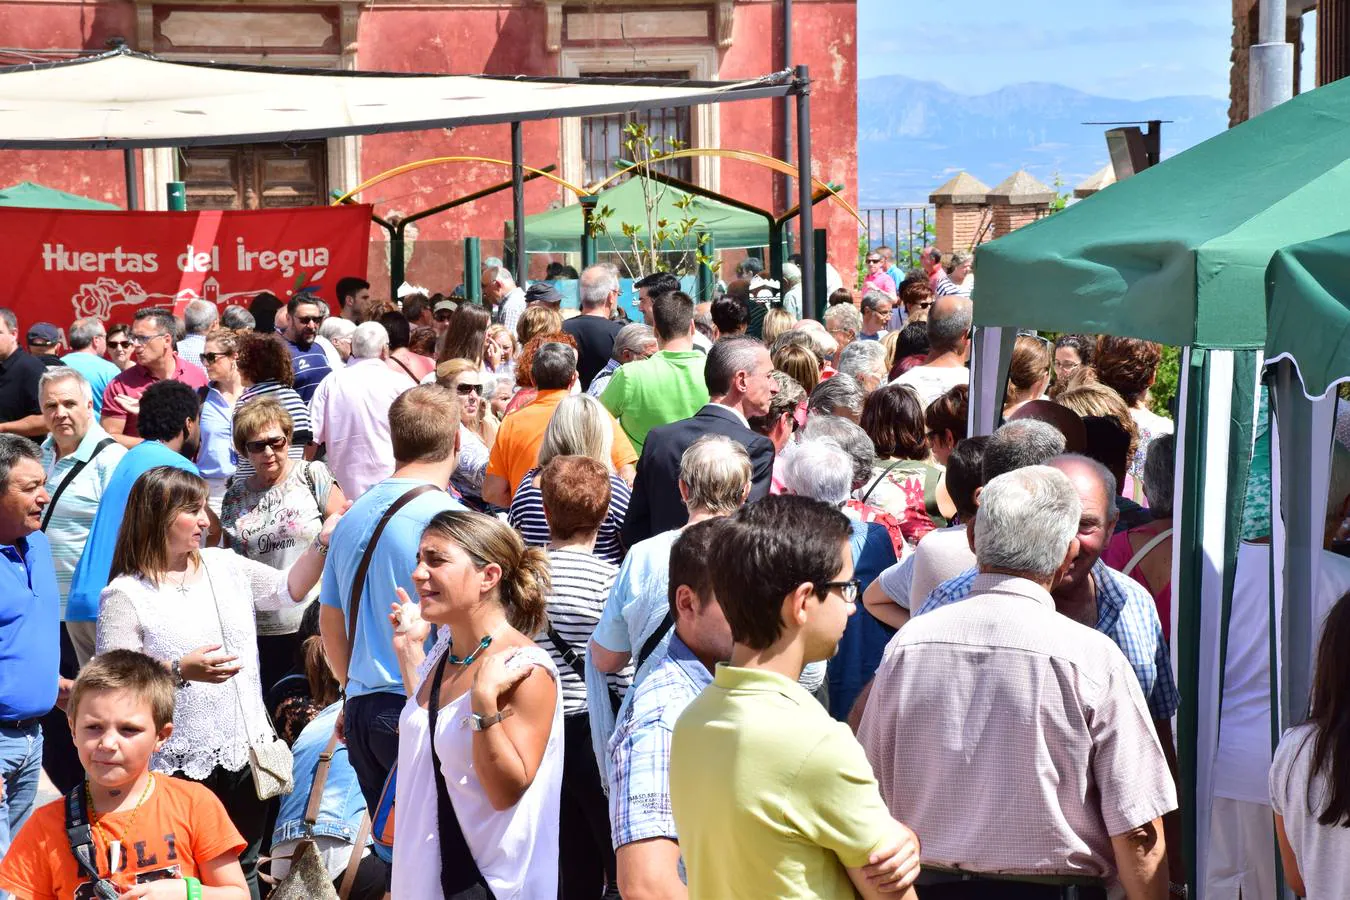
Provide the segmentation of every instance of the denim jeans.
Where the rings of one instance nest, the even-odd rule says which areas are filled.
[[[0,798],[0,859],[6,854],[12,840],[33,810],[37,794],[42,764],[43,737],[40,726],[35,723],[23,729],[0,728],[0,777],[3,781],[3,794]],[[0,890],[0,898],[9,897],[6,892]]]
[[[398,758],[398,728],[401,712],[407,701],[405,695],[389,692],[377,692],[347,699],[345,706],[344,727],[349,761],[354,771],[369,810],[376,810],[386,781]]]

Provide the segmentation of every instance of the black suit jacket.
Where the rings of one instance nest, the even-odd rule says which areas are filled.
[[[636,480],[622,531],[623,541],[627,547],[664,531],[681,527],[687,523],[688,512],[681,499],[678,486],[680,462],[683,454],[698,438],[711,434],[724,435],[741,444],[748,452],[752,467],[752,486],[749,500],[755,500],[767,496],[771,482],[775,450],[772,443],[765,437],[750,430],[729,409],[708,403],[692,417],[653,429],[648,433],[636,470]]]

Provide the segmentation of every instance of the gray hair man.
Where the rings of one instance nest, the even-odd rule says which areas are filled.
[[[863,330],[863,321],[861,312],[851,304],[838,304],[827,309],[823,317],[824,327],[829,336],[833,338],[839,348],[835,355],[836,363],[839,354],[846,346],[858,339]]]
[[[847,454],[849,459],[848,475],[850,479],[850,491],[858,489],[871,479],[876,458],[875,445],[865,431],[849,418],[835,415],[816,415],[810,417],[802,434],[802,442],[823,439],[831,440]]]
[[[47,491],[51,499],[44,511],[43,527],[49,541],[61,602],[61,615],[75,651],[76,660],[81,667],[95,652],[95,621],[65,621],[65,603],[75,569],[82,554],[102,495],[119,462],[127,451],[102,428],[95,413],[95,396],[87,379],[77,370],[68,366],[50,369],[39,381],[39,396],[43,417],[50,434],[40,447]]]
[[[357,498],[393,473],[396,463],[390,428],[389,413],[393,402],[409,388],[407,376],[390,368],[385,361],[389,353],[389,334],[379,322],[366,322],[356,326],[351,339],[351,355],[347,365],[335,371],[319,382],[309,405],[315,442],[325,447],[329,467],[347,498]]]
[[[631,323],[622,327],[615,338],[611,353],[611,357],[603,368],[593,377],[587,390],[590,395],[599,398],[604,392],[615,372],[622,366],[630,362],[648,359],[658,351],[659,345],[653,327],[640,323]]]
[[[917,391],[924,409],[935,399],[957,385],[969,383],[969,371],[966,363],[969,353],[973,308],[970,298],[953,295],[939,298],[930,311],[928,321],[929,351],[924,362],[899,376],[894,383],[908,385]]]
[[[855,423],[860,421],[866,396],[862,387],[854,377],[840,373],[820,382],[811,392],[808,398],[808,415],[813,416],[836,416],[845,418]]]
[[[205,335],[219,320],[218,310],[214,303],[201,299],[197,299],[189,302],[184,309],[183,318],[186,334],[178,343],[178,352],[181,357],[200,367],[202,363],[200,355],[204,349]]]
[[[256,326],[256,320],[252,313],[245,307],[238,305],[229,305],[221,312],[220,323],[222,327],[235,331],[244,330],[254,330]]]
[[[524,290],[518,286],[510,271],[502,265],[488,266],[484,271],[482,281],[483,298],[485,306],[489,308],[495,307],[494,321],[505,326],[512,334],[516,334],[518,321],[528,304]]]
[[[60,602],[48,542],[40,530],[42,512],[49,499],[36,444],[15,434],[0,434],[0,543],[7,562],[0,570],[0,622],[4,622],[5,652],[0,655],[0,705],[5,721],[0,731],[0,781],[4,787],[6,802],[0,808],[0,857],[9,850],[11,836],[16,835],[34,808],[42,766],[42,730],[37,721],[54,707],[60,689],[71,685],[60,678],[57,621]]]
[[[839,374],[846,374],[855,377],[866,396],[887,383],[888,369],[886,362],[886,348],[877,340],[859,340],[846,346],[839,356],[837,368]]]
[[[104,323],[97,316],[75,319],[68,332],[68,340],[71,351],[61,359],[67,366],[79,372],[89,382],[95,416],[101,415],[104,391],[121,370],[104,357],[107,351],[107,333]]]
[[[334,347],[341,361],[345,364],[353,356],[353,337],[358,326],[350,320],[340,317],[330,317],[325,319],[320,327],[319,338],[325,340]],[[387,331],[386,333],[386,347],[387,345]]]
[[[879,290],[869,290],[864,293],[861,300],[862,326],[859,338],[865,341],[878,341],[886,335],[892,312],[896,299]]]
[[[1110,638],[1057,613],[1054,592],[1077,563],[1084,507],[1072,477],[1052,467],[1031,466],[999,476],[985,486],[972,535],[978,566],[969,599],[909,622],[889,644],[865,704],[859,734],[890,811],[923,834],[923,884],[942,897],[942,884],[959,884],[972,895],[1002,896],[1018,878],[1053,888],[1075,886],[1081,898],[1106,898],[1105,883],[1117,877],[1129,899],[1167,895],[1168,875],[1162,817],[1178,808],[1174,783],[1131,663]],[[1039,822],[1040,827],[1011,835],[996,822]]]
[[[604,369],[613,355],[615,342],[624,324],[612,319],[618,303],[620,287],[616,272],[607,263],[589,266],[581,273],[579,282],[580,314],[564,321],[563,330],[577,341],[578,357],[578,371],[582,390],[588,391],[596,375]]]

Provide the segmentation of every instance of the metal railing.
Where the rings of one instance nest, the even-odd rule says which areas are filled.
[[[884,245],[890,246],[895,252],[897,259],[913,258],[924,245],[932,239],[935,216],[934,207],[925,203],[893,207],[863,207],[859,211],[865,223],[860,228],[860,236],[865,237],[868,250]]]

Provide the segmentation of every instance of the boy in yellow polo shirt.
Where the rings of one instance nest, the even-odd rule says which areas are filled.
[[[858,584],[853,578],[848,519],[827,504],[797,496],[771,496],[741,509],[727,520],[710,555],[714,592],[726,615],[736,645],[730,663],[718,665],[714,681],[681,715],[674,730],[670,768],[671,796],[691,900],[750,897],[799,898],[913,898],[919,860],[918,838],[889,815],[865,754],[845,724],[836,721],[796,682],[807,662],[830,659],[856,606]]]

